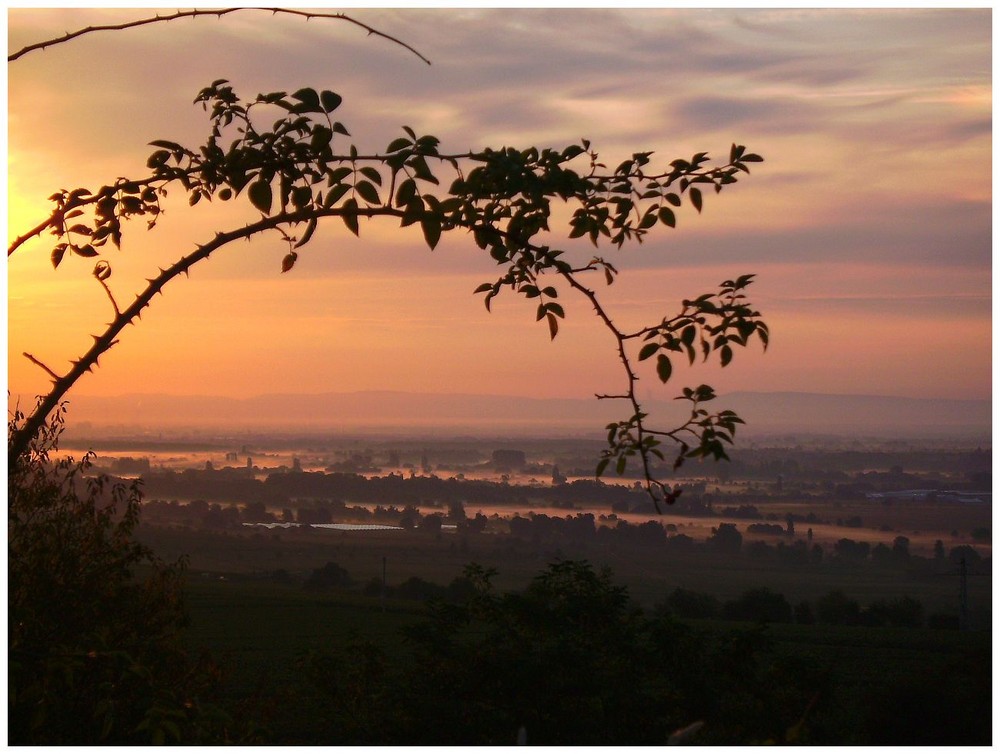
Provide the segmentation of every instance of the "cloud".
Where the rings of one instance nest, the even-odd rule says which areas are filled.
[[[338,114],[362,149],[381,149],[407,124],[420,133],[434,133],[450,151],[509,145],[561,146],[588,137],[609,164],[636,150],[653,149],[662,163],[703,150],[723,158],[731,140],[746,144],[767,159],[744,183],[707,200],[703,216],[681,213],[676,232],[662,228],[642,247],[597,250],[638,278],[717,282],[722,276],[787,267],[795,272],[760,283],[762,292],[793,318],[808,307],[905,318],[908,308],[943,315],[951,309],[988,326],[989,289],[973,287],[970,277],[990,278],[992,241],[991,131],[992,127],[990,10],[659,9],[352,9],[350,15],[414,46],[434,62],[429,67],[405,49],[344,22],[282,18],[251,10],[218,19],[188,20],[89,37],[25,57],[9,67],[10,183],[20,205],[64,187],[114,179],[141,170],[154,137],[198,144],[207,135],[207,119],[190,101],[213,78],[228,77],[241,95],[309,86],[333,89],[345,97]],[[291,274],[277,274],[286,246],[278,237],[226,250],[196,272],[196,279],[277,286],[288,318],[309,319],[297,294],[305,278],[385,293],[378,276],[396,275],[466,297],[473,285],[500,274],[495,264],[465,236],[444,239],[436,252],[428,252],[419,233],[392,231],[393,223],[364,223],[358,240],[335,220],[322,225]],[[136,227],[115,265],[115,286],[140,276],[139,262],[157,263],[209,236],[213,222],[231,226],[244,218],[218,215],[218,204],[189,211],[179,194],[157,232],[147,237]],[[11,9],[8,16],[10,47],[90,24],[145,15],[148,11]],[[53,274],[42,249],[37,273],[18,260],[8,266],[15,286]],[[564,224],[552,240],[586,261],[595,251],[587,243],[565,243]],[[639,286],[634,306],[661,300],[663,288]],[[12,317],[23,316],[18,290],[8,301]],[[409,321],[393,308],[389,292],[384,317]],[[957,281],[938,291],[927,288],[937,277]],[[452,355],[436,350],[426,358],[444,364]],[[50,329],[85,327],[70,317]],[[224,308],[218,309],[219,328],[231,327]],[[70,312],[80,305],[68,299],[59,306]],[[108,302],[96,291],[104,319]],[[870,270],[870,280],[846,273]],[[268,327],[248,320],[232,326]]]

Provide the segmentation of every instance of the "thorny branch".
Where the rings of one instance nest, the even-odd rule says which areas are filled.
[[[329,19],[343,21],[353,24],[365,30],[369,36],[378,36],[402,47],[411,52],[428,65],[430,61],[410,45],[396,38],[371,27],[343,13],[336,13],[296,10],[285,8],[271,8],[240,7],[217,10],[196,9],[172,13],[118,24],[96,25],[70,32],[62,36],[31,44],[9,55],[8,62],[12,62],[35,50],[40,50],[64,43],[87,34],[103,31],[118,31],[187,17],[192,18],[206,16],[213,16],[220,18],[225,15],[242,11],[265,11],[275,15],[281,14],[302,17],[307,20],[316,19]]]
[[[157,294],[161,294],[167,283],[182,274],[187,274],[195,264],[209,257],[212,253],[233,241],[250,238],[262,232],[275,229],[282,225],[298,223],[310,218],[343,215],[343,210],[332,209],[286,214],[265,218],[255,223],[227,232],[217,233],[214,238],[149,279],[146,286],[126,309],[119,311],[115,303],[116,316],[102,334],[93,337],[94,343],[80,359],[73,361],[70,370],[60,376],[28,353],[23,355],[42,368],[52,377],[53,387],[9,440],[8,464],[10,469],[27,448],[31,439],[43,425],[46,417],[59,404],[66,393],[81,377],[99,365],[99,359],[118,342],[117,337],[125,327],[137,319]],[[388,215],[402,215],[400,211],[388,208],[378,209],[373,208],[357,212],[365,216]],[[103,280],[98,281],[108,289]]]
[[[659,446],[668,439],[678,446],[674,470],[690,457],[727,458],[725,447],[742,421],[731,410],[711,414],[700,406],[716,397],[711,387],[684,388],[678,399],[691,402],[690,419],[672,430],[651,429],[636,394],[637,363],[655,357],[656,374],[664,384],[672,377],[672,358],[718,355],[723,368],[732,360],[734,346],[745,347],[754,334],[767,346],[768,329],[743,295],[754,275],[723,281],[718,292],[683,301],[681,313],[630,333],[621,330],[581,275],[601,272],[610,286],[618,269],[598,256],[579,268],[561,259],[565,252],[535,242],[536,235],[548,231],[553,198],[575,204],[568,238],[588,237],[596,247],[602,235],[619,248],[628,240],[640,241],[655,225],[675,226],[674,209],[686,203],[702,211],[701,185],[710,185],[718,192],[761,158],[734,144],[727,164],[709,168],[707,153],[698,153],[690,160],[674,160],[666,171],[646,171],[651,153],[637,153],[609,172],[587,142],[561,150],[509,149],[442,155],[436,137],[420,136],[404,125],[406,136],[392,140],[382,155],[332,150],[334,134],[349,136],[345,127],[329,118],[342,99],[333,92],[301,89],[291,95],[275,92],[245,103],[220,79],[197,95],[214,124],[209,142],[196,152],[170,141],[152,142],[157,149],[148,160],[151,175],[135,180],[121,179],[94,192],[84,189],[54,193],[55,210],[32,234],[49,228],[61,240],[52,251],[52,264],[58,268],[66,254],[97,258],[108,238],[119,247],[123,220],[148,214],[154,227],[167,186],[180,183],[192,206],[203,200],[230,201],[243,192],[262,219],[217,236],[153,278],[128,308],[120,310],[105,281],[112,274],[108,262],[100,259],[93,273],[116,309],[114,320],[64,376],[59,376],[32,357],[53,379],[53,387],[19,431],[9,437],[9,463],[14,464],[67,390],[115,344],[118,336],[169,282],[228,243],[277,229],[289,247],[280,270],[290,272],[322,218],[337,217],[357,236],[360,217],[395,217],[404,227],[418,224],[426,242],[433,249],[444,232],[462,228],[506,272],[493,282],[479,285],[486,307],[505,288],[538,302],[537,320],[545,320],[553,339],[565,314],[556,287],[542,283],[544,275],[554,273],[587,299],[613,339],[625,376],[625,391],[597,398],[627,400],[633,415],[608,426],[608,444],[596,469],[599,477],[613,460],[620,475],[630,458],[638,456],[646,490],[656,504],[673,502],[677,493],[655,478],[656,462],[665,460]],[[252,107],[275,107],[286,111],[269,132],[258,132],[247,115]],[[442,189],[427,161],[453,168],[456,177],[448,190]],[[568,166],[581,155],[590,168],[579,173]],[[637,358],[630,355],[629,342],[642,340]],[[301,237],[292,236],[291,228],[305,223]],[[94,215],[88,225],[85,209]]]

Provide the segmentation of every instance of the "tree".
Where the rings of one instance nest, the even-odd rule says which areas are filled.
[[[327,562],[323,567],[313,570],[305,583],[306,589],[321,590],[326,590],[335,588],[348,587],[354,584],[347,570],[335,563],[331,562]]]
[[[91,460],[56,459],[51,455],[63,426],[60,408],[29,446],[20,463],[10,469],[8,487],[8,715],[10,743],[23,745],[52,744],[68,745],[223,742],[230,722],[218,709],[205,703],[204,694],[211,689],[213,668],[187,659],[176,634],[186,619],[180,602],[184,562],[166,564],[133,538],[139,512],[139,486],[86,475]],[[23,419],[15,413],[9,432]]]
[[[85,373],[89,372],[168,283],[227,246],[266,233],[277,234],[286,248],[280,270],[289,274],[323,222],[336,217],[354,234],[360,234],[360,218],[383,218],[418,228],[432,250],[445,233],[462,231],[502,269],[498,277],[477,287],[488,310],[494,297],[507,289],[536,304],[536,320],[544,321],[553,339],[565,314],[561,294],[570,289],[585,298],[609,333],[624,375],[622,392],[597,398],[624,401],[627,418],[606,427],[608,444],[597,466],[598,477],[611,465],[621,475],[630,459],[639,463],[646,488],[656,504],[673,502],[677,493],[655,479],[655,465],[664,459],[663,443],[673,444],[673,468],[692,458],[723,458],[741,419],[731,410],[710,411],[703,407],[717,396],[709,385],[683,388],[678,398],[691,406],[688,419],[674,428],[652,429],[636,396],[637,362],[652,361],[659,381],[670,381],[676,358],[692,363],[715,356],[723,367],[755,337],[766,347],[769,330],[745,295],[755,276],[747,274],[724,281],[717,290],[683,301],[678,312],[629,333],[616,326],[590,279],[613,285],[619,269],[601,256],[574,263],[570,248],[550,244],[554,200],[570,206],[567,240],[587,238],[597,247],[602,239],[618,247],[643,240],[656,226],[675,227],[678,208],[687,205],[701,212],[704,188],[720,192],[763,158],[734,143],[725,162],[713,166],[706,151],[654,169],[651,152],[641,151],[609,170],[587,140],[558,149],[504,148],[455,153],[441,152],[438,138],[407,127],[379,153],[365,154],[341,142],[351,136],[346,126],[332,117],[343,101],[336,92],[303,87],[293,92],[270,92],[244,101],[223,78],[200,91],[195,99],[209,115],[209,137],[195,149],[165,139],[155,140],[145,173],[96,187],[56,192],[52,213],[9,245],[11,255],[28,239],[49,232],[57,238],[50,257],[57,269],[69,255],[96,260],[92,275],[108,296],[114,318],[89,349],[62,374],[27,354],[52,379],[52,389],[9,440],[9,464],[16,463],[53,408]],[[113,269],[103,251],[121,245],[123,223],[141,218],[155,228],[166,191],[182,191],[191,204],[245,200],[260,214],[255,223],[220,231],[152,277],[130,303],[120,304],[109,283]]]
[[[341,648],[313,657],[306,668],[317,688],[329,696],[323,739],[361,744],[456,745],[510,745],[523,726],[532,745],[662,745],[671,733],[696,721],[706,722],[692,742],[715,744],[783,739],[790,726],[799,720],[817,684],[818,670],[771,653],[762,631],[733,631],[710,635],[661,616],[648,617],[632,603],[626,589],[615,584],[610,570],[595,570],[587,561],[558,561],[549,565],[520,593],[499,593],[491,583],[495,572],[473,565],[466,568],[465,596],[456,603],[431,602],[426,621],[408,629],[408,640],[392,658],[361,648]]]
[[[721,552],[732,553],[736,553],[740,551],[743,539],[735,524],[729,523],[720,523],[718,527],[712,527],[712,536],[708,538],[707,543]]]

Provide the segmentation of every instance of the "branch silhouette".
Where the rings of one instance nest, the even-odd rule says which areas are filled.
[[[638,363],[655,357],[655,372],[662,384],[672,379],[674,358],[704,361],[716,353],[723,368],[732,360],[734,346],[746,347],[754,335],[767,347],[768,327],[745,299],[753,274],[722,282],[718,291],[683,301],[680,313],[629,333],[617,327],[595,290],[581,282],[581,276],[596,274],[612,285],[619,270],[599,256],[576,268],[564,260],[565,251],[540,243],[539,234],[549,234],[553,200],[570,204],[568,239],[587,238],[597,247],[603,237],[619,248],[631,240],[640,243],[655,226],[676,227],[675,209],[688,205],[700,213],[703,203],[701,187],[711,186],[717,194],[761,158],[734,143],[727,163],[712,167],[707,152],[672,161],[665,170],[649,170],[651,152],[639,152],[609,171],[587,141],[561,149],[511,148],[452,154],[440,153],[436,136],[418,136],[409,126],[380,153],[361,155],[356,148],[333,150],[334,139],[351,134],[331,117],[343,101],[337,93],[304,88],[292,93],[274,92],[243,101],[222,78],[202,90],[194,100],[208,112],[212,130],[207,142],[194,150],[168,140],[153,141],[145,177],[118,180],[93,191],[84,188],[54,193],[52,215],[33,229],[35,236],[48,228],[59,238],[50,259],[57,269],[67,256],[100,257],[108,241],[120,247],[122,223],[145,215],[152,230],[161,212],[160,198],[179,184],[192,207],[204,200],[235,201],[242,193],[261,219],[216,236],[152,278],[129,306],[121,310],[109,287],[110,263],[99,258],[93,272],[115,309],[114,320],[80,359],[62,376],[28,356],[54,379],[52,388],[21,427],[9,437],[9,463],[14,464],[69,389],[98,362],[166,284],[230,242],[277,230],[289,248],[281,262],[281,273],[291,272],[323,219],[338,216],[352,234],[360,235],[359,218],[393,217],[404,227],[417,226],[432,250],[444,233],[462,229],[504,272],[476,288],[489,311],[492,299],[507,289],[537,304],[536,319],[545,322],[553,339],[565,314],[558,287],[545,282],[554,277],[585,297],[612,336],[625,378],[624,391],[600,398],[627,400],[632,415],[608,426],[608,443],[595,472],[600,477],[612,461],[619,476],[633,457],[640,462],[646,490],[656,505],[673,502],[677,494],[655,477],[655,463],[666,460],[660,447],[665,440],[677,445],[674,470],[690,458],[728,458],[725,448],[742,420],[731,411],[710,413],[701,406],[716,397],[709,385],[687,388],[676,398],[692,404],[689,420],[671,430],[652,429],[637,397]],[[259,131],[250,113],[258,108],[285,112],[269,130]],[[454,173],[449,187],[444,190],[432,164]]]
[[[217,10],[197,9],[181,11],[166,15],[157,14],[153,17],[115,24],[90,26],[67,33],[60,37],[44,40],[24,47],[8,56],[8,62],[13,62],[33,51],[41,50],[64,43],[88,34],[104,31],[119,31],[151,24],[170,21],[182,18],[192,18],[208,16],[222,17],[229,14],[244,11],[264,11],[276,15],[288,15],[312,19],[324,19],[344,21],[359,27],[366,31],[369,36],[377,36],[405,48],[430,66],[432,62],[408,44],[393,36],[386,34],[343,13],[335,13],[276,8],[238,7]]]

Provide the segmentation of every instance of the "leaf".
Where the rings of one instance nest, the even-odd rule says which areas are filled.
[[[672,228],[676,226],[676,218],[674,212],[669,208],[665,207],[661,207],[658,212],[659,221]]]
[[[693,205],[699,213],[702,211],[702,196],[700,190],[696,188],[691,188],[689,193],[691,201]]]
[[[323,90],[320,95],[321,104],[324,112],[329,113],[338,108],[342,102],[342,97],[334,92],[327,90]]]
[[[248,196],[253,206],[266,215],[270,213],[272,202],[272,192],[270,183],[261,179],[259,179],[251,184],[248,190]]]
[[[297,253],[293,251],[289,253],[283,258],[281,268],[281,272],[285,273],[292,269],[297,259]]]
[[[661,345],[657,343],[648,343],[639,351],[638,360],[641,361],[646,360],[658,351]]]
[[[319,151],[329,146],[332,141],[333,135],[333,131],[325,126],[318,125],[314,128],[310,143],[311,148],[315,151]]]
[[[382,176],[375,168],[368,166],[360,168],[359,172],[360,172],[377,186],[382,186]]]
[[[409,147],[413,143],[409,140],[401,137],[393,140],[388,146],[386,150],[388,152],[395,152]]]
[[[349,184],[341,183],[330,189],[327,195],[323,201],[323,207],[327,209],[331,207],[345,195],[350,189]]]
[[[357,200],[352,197],[344,201],[342,208],[345,211],[342,217],[346,226],[354,235],[359,236],[359,222],[357,213],[358,207]]]
[[[149,142],[149,145],[162,148],[171,151],[182,151],[183,149],[180,145],[172,141],[160,140],[156,140]]]
[[[733,357],[733,353],[731,347],[728,345],[724,345],[720,350],[721,366],[724,367],[728,365],[731,361]]]
[[[54,268],[58,268],[67,249],[67,244],[62,243],[54,247],[51,253],[51,261]]]
[[[314,233],[318,223],[317,217],[310,219],[308,223],[305,231],[301,239],[297,242],[293,248],[298,248],[303,246],[308,243]]]
[[[610,458],[605,458],[601,459],[597,465],[595,472],[595,477],[600,478],[610,462]]]
[[[653,227],[657,221],[657,216],[651,208],[643,217],[640,223],[639,228],[643,230]]]
[[[314,89],[308,88],[303,88],[292,94],[293,98],[298,100],[306,106],[306,109],[300,108],[295,108],[300,111],[320,111],[320,97]]]
[[[348,167],[340,167],[330,172],[328,178],[328,186],[333,186],[333,185],[341,182],[345,178],[353,172],[352,168]]]
[[[295,186],[291,192],[291,197],[293,205],[297,208],[301,209],[311,203],[312,199],[312,189],[308,186]]]
[[[423,199],[418,195],[414,195],[410,201],[408,201],[401,221],[401,226],[404,227],[422,221],[425,209]]]
[[[355,184],[355,190],[367,203],[376,205],[382,203],[375,188],[369,181],[362,180]]]
[[[421,218],[420,222],[425,240],[432,251],[435,248],[440,238],[442,229],[441,226],[441,220],[439,216],[432,214],[424,214]]]
[[[416,194],[416,185],[413,179],[408,178],[400,183],[396,196],[396,207],[407,206]]]
[[[98,252],[90,245],[81,246],[71,245],[70,247],[75,254],[84,257],[93,257],[98,256]]]
[[[547,313],[546,316],[550,334],[550,339],[554,339],[558,332],[558,321],[556,317],[551,313]]]
[[[670,360],[666,355],[661,353],[657,359],[657,373],[662,382],[665,383],[670,379],[672,371],[672,366]]]

